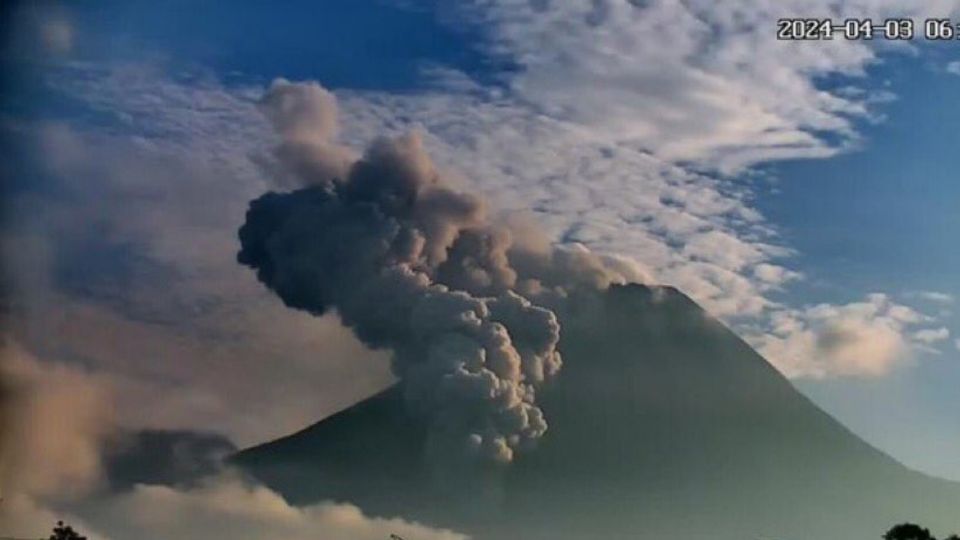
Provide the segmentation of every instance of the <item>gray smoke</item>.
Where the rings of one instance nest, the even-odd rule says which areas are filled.
[[[256,269],[258,278],[288,305],[320,316],[333,309],[367,346],[392,350],[394,371],[402,381],[410,411],[429,420],[432,451],[462,450],[484,459],[508,463],[517,451],[531,446],[548,428],[536,399],[536,389],[560,370],[559,326],[555,313],[528,300],[563,294],[572,286],[600,287],[632,278],[584,249],[556,250],[504,226],[492,223],[483,200],[448,187],[425,152],[417,134],[375,141],[361,158],[349,162],[352,152],[336,144],[336,104],[333,96],[314,83],[291,83],[278,79],[262,99],[261,107],[281,138],[269,169],[282,185],[300,185],[292,192],[266,194],[252,202],[241,230],[239,262]]]

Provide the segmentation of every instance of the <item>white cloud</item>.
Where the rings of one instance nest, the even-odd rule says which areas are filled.
[[[868,66],[878,61],[878,46],[841,39],[806,43],[775,40],[776,19],[783,17],[830,17],[838,21],[848,17],[929,16],[948,17],[960,7],[957,1],[906,3],[889,0],[834,1],[828,0],[746,0],[734,2],[663,0],[574,0],[563,2],[533,2],[522,0],[472,2],[464,17],[479,22],[488,34],[487,51],[517,63],[521,69],[505,79],[517,97],[544,115],[589,127],[591,135],[608,141],[630,142],[670,161],[693,161],[731,173],[762,161],[801,157],[825,157],[857,141],[853,118],[871,118],[872,92],[827,91],[819,88],[813,79],[825,75],[862,76]],[[840,136],[840,144],[828,142],[822,132]],[[883,48],[909,49],[886,42]]]
[[[924,329],[916,331],[913,335],[913,339],[918,342],[929,345],[949,339],[950,333],[948,329],[943,327],[933,329]]]
[[[917,299],[932,303],[946,305],[950,305],[954,303],[955,299],[952,294],[936,291],[915,291],[907,294],[907,298]]]
[[[750,340],[773,364],[790,377],[821,378],[835,376],[857,376],[874,377],[884,375],[912,360],[920,352],[927,351],[931,344],[946,338],[949,334],[945,328],[919,328],[930,322],[929,318],[908,307],[894,302],[885,294],[872,294],[862,301],[841,305],[821,304],[801,309],[786,309],[774,312],[768,332],[748,336]]]
[[[945,72],[956,75],[960,75],[960,61],[952,61],[945,65]]]
[[[766,263],[762,263],[754,266],[754,276],[758,279],[772,287],[779,287],[788,282],[801,279],[802,275],[799,273],[780,266]]]

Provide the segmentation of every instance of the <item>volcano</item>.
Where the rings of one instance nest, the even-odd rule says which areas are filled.
[[[458,469],[436,467],[424,451],[428,431],[421,418],[407,415],[401,388],[397,385],[285,438],[239,452],[231,461],[297,504],[331,500],[355,503],[371,515],[409,519],[457,530],[480,539],[717,539],[875,540],[892,524],[907,520],[922,522],[936,531],[960,530],[960,485],[914,472],[858,438],[802,395],[757,352],[677,289],[627,284],[598,292],[575,294],[555,307],[562,325],[563,371],[538,395],[550,427],[536,448],[520,454],[511,465]]]

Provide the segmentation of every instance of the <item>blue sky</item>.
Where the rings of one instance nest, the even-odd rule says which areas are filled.
[[[882,108],[887,119],[863,130],[865,141],[861,150],[824,160],[797,161],[773,165],[770,170],[778,179],[777,192],[760,202],[764,212],[783,229],[798,252],[797,265],[809,278],[805,286],[793,291],[793,302],[835,301],[856,291],[892,291],[908,298],[920,291],[940,291],[957,298],[960,293],[960,279],[957,274],[960,254],[955,247],[960,224],[957,143],[954,134],[960,118],[956,97],[960,91],[960,77],[937,68],[938,64],[919,56],[893,59],[870,74],[875,80],[886,82],[898,98]],[[960,352],[947,345],[942,355],[919,361],[915,367],[880,379],[799,381],[799,387],[860,434],[914,466],[956,477],[960,440],[956,419],[960,413],[960,398],[955,391],[960,375]],[[952,306],[922,301],[918,305],[933,314],[942,308],[951,311],[940,320],[955,336],[960,320]],[[948,61],[956,58],[957,50],[929,51],[942,54]]]
[[[104,3],[69,8],[53,5],[22,12],[22,32],[11,34],[6,62],[21,78],[6,85],[2,120],[22,138],[26,175],[13,183],[40,215],[63,215],[70,201],[85,204],[101,228],[74,238],[68,228],[23,226],[25,237],[68,243],[65,253],[95,254],[130,287],[130,297],[117,299],[96,286],[104,267],[71,265],[68,281],[56,272],[58,301],[75,303],[89,325],[116,325],[144,332],[141,342],[183,337],[183,356],[207,354],[214,336],[242,334],[254,351],[280,351],[294,359],[288,379],[272,374],[288,396],[267,392],[250,403],[286,421],[269,432],[218,415],[264,376],[251,366],[249,387],[229,388],[198,377],[193,387],[201,412],[160,407],[155,417],[127,419],[167,427],[197,427],[194,422],[219,421],[236,440],[249,443],[288,431],[382,384],[386,374],[356,375],[376,361],[341,362],[356,351],[350,343],[331,353],[329,365],[304,367],[313,339],[297,314],[284,314],[289,339],[267,338],[249,327],[272,322],[243,318],[226,328],[205,314],[241,313],[241,303],[268,302],[248,284],[232,287],[241,271],[213,259],[213,253],[231,253],[238,209],[263,188],[250,155],[269,147],[270,136],[252,104],[272,79],[315,80],[335,92],[342,106],[341,140],[358,147],[377,133],[419,129],[435,158],[506,209],[531,211],[550,236],[632,258],[655,281],[676,284],[741,333],[819,404],[876,445],[920,470],[960,480],[960,365],[957,279],[960,187],[956,180],[959,77],[947,68],[960,57],[957,47],[919,45],[910,50],[845,42],[788,44],[771,42],[764,25],[793,6],[757,0],[744,13],[708,2],[652,2],[644,9],[621,2],[528,6],[334,0],[275,8],[268,3]],[[35,354],[61,354],[134,379],[147,368],[118,367],[121,349],[83,350],[67,338]],[[194,208],[193,196],[230,191],[222,209]],[[850,347],[830,350],[821,338],[841,331]],[[864,2],[878,16],[900,10],[896,2]],[[348,390],[329,383],[332,373],[362,381]],[[179,291],[161,301],[147,293],[160,283]],[[157,320],[193,323],[198,330],[159,325]],[[176,237],[185,234],[210,250],[192,249]],[[179,367],[157,378],[179,382]],[[347,340],[331,326],[329,341]],[[66,223],[84,223],[84,215],[71,215]]]

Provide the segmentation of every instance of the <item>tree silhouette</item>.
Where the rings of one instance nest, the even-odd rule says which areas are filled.
[[[87,537],[81,535],[70,526],[63,523],[63,521],[58,521],[53,530],[53,534],[50,535],[49,540],[87,540]]]
[[[913,523],[905,523],[894,526],[883,536],[883,540],[937,540],[932,535],[929,530]]]
[[[953,534],[948,537],[944,540],[960,540],[960,535],[954,534]]]

